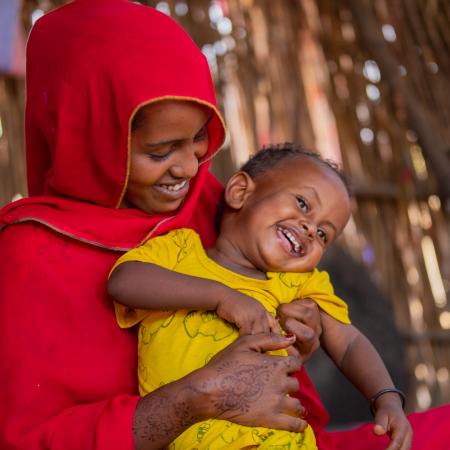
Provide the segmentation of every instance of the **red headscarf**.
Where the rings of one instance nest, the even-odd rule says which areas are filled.
[[[169,17],[151,8],[123,0],[77,0],[72,3],[44,16],[33,27],[27,50],[27,82],[26,139],[29,198],[10,204],[0,215],[0,226],[30,220],[39,222],[76,239],[111,249],[124,250],[140,244],[159,223],[158,233],[177,227],[190,225],[194,210],[201,214],[202,206],[217,201],[221,187],[208,171],[209,159],[223,143],[225,132],[223,121],[217,109],[214,89],[207,61],[190,37]],[[206,158],[193,182],[187,198],[179,212],[169,215],[149,215],[139,210],[118,208],[126,190],[129,172],[130,130],[132,118],[139,107],[152,102],[173,98],[197,102],[211,108],[212,118],[208,125],[209,147]]]

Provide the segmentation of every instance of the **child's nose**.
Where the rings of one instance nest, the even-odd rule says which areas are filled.
[[[315,237],[317,230],[317,228],[315,224],[311,222],[302,222],[302,224],[301,225],[306,235],[311,239]]]

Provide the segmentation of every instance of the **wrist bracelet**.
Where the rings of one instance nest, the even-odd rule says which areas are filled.
[[[401,399],[403,410],[405,407],[405,402],[406,398],[404,393],[400,390],[396,388],[385,388],[376,393],[370,400],[370,410],[373,417],[375,414],[375,403],[378,398],[387,393],[395,393],[399,395]]]

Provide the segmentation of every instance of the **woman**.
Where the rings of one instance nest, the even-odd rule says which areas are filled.
[[[262,351],[292,345],[294,337],[250,336],[237,342],[199,371],[142,399],[136,394],[135,335],[118,329],[106,289],[107,273],[121,253],[149,237],[183,225],[197,229],[206,243],[214,239],[212,215],[222,188],[208,172],[208,161],[223,142],[225,129],[215,105],[214,90],[206,60],[187,34],[172,20],[154,10],[125,0],[78,0],[41,18],[32,30],[28,45],[26,129],[28,173],[30,198],[10,204],[0,214],[0,290],[0,351],[7,370],[0,371],[0,448],[5,449],[159,449],[190,425],[204,418],[220,416],[243,424],[258,424],[301,431],[307,424],[292,413],[301,412],[300,402],[285,395],[299,388],[297,381],[287,375],[299,369],[300,359],[272,357],[274,368],[269,377],[262,378],[252,397],[236,396],[236,390],[249,381],[247,374],[262,369],[268,358]],[[156,141],[148,136],[154,131]]]

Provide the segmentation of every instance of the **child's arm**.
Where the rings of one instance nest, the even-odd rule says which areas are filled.
[[[341,323],[324,312],[321,313],[323,331],[321,341],[323,348],[332,359],[336,365],[363,395],[370,401],[377,393],[386,388],[394,388],[393,382],[379,354],[367,338],[353,326]],[[411,447],[412,433],[411,427],[403,411],[402,400],[397,393],[391,392],[379,396],[374,405],[375,415],[374,433],[379,435],[388,433],[392,440],[387,450],[407,450]]]
[[[133,308],[167,310],[187,309],[202,310],[215,310],[218,316],[227,321],[236,325],[241,335],[268,332],[280,332],[276,321],[258,301],[216,281],[178,273],[150,263],[129,261],[121,264],[115,268],[110,277],[108,285],[108,292],[114,299],[120,303]]]

